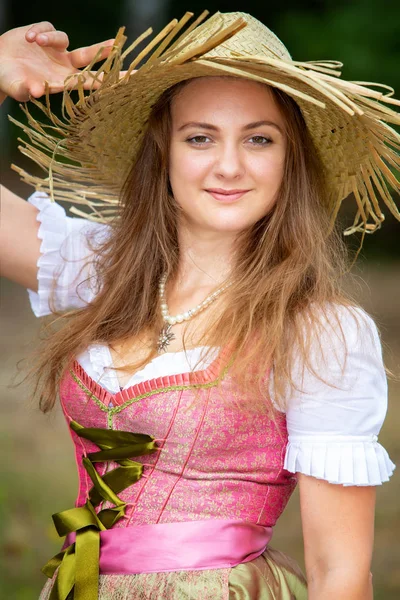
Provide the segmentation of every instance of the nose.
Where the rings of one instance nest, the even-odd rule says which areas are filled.
[[[239,146],[233,141],[229,141],[219,144],[215,164],[215,173],[218,178],[223,179],[238,179],[244,174],[245,168],[243,159]]]

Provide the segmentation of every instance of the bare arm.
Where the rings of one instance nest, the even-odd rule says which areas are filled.
[[[3,186],[0,186],[1,204],[0,231],[0,275],[5,277],[30,289],[37,291],[37,262],[40,255],[40,246],[41,242],[38,238],[38,232],[39,224],[36,218],[38,212],[35,207],[19,197]]]
[[[303,530],[305,558],[308,586],[309,600],[373,600],[372,579],[370,572],[373,545],[374,529],[375,487],[363,487],[337,485],[302,474],[298,474]]]

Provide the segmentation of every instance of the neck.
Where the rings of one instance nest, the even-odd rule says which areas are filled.
[[[180,287],[212,288],[220,285],[228,278],[231,271],[235,236],[232,232],[225,234],[218,232],[193,230],[193,228],[181,227],[178,233],[180,253],[180,259],[176,283]]]

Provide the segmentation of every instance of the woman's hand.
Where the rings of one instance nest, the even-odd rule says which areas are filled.
[[[51,93],[63,91],[65,79],[72,75],[80,73],[79,69],[88,65],[102,49],[97,60],[102,60],[108,56],[112,47],[113,39],[68,52],[69,40],[66,33],[56,30],[52,24],[47,22],[42,22],[35,24],[10,30],[0,36],[0,103],[7,95],[19,101],[27,101],[30,96],[37,98],[45,94],[45,82],[47,82]],[[83,86],[87,88],[96,87],[89,76]],[[73,86],[72,80],[69,86]]]

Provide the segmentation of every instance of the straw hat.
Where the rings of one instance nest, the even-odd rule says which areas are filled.
[[[152,106],[166,89],[180,81],[195,77],[231,75],[265,83],[284,91],[298,103],[320,156],[325,166],[331,193],[329,206],[334,220],[343,199],[353,194],[357,209],[353,226],[344,232],[374,232],[385,219],[380,207],[385,205],[399,221],[400,213],[391,197],[390,188],[399,193],[400,184],[391,168],[400,169],[400,136],[388,123],[400,125],[400,114],[394,109],[400,102],[392,98],[393,90],[383,85],[344,81],[340,76],[340,63],[334,61],[302,62],[294,61],[283,44],[268,28],[251,16],[243,13],[217,13],[205,20],[206,12],[184,30],[192,15],[188,13],[179,21],[173,20],[134,58],[125,75],[120,79],[121,62],[152,30],[147,31],[124,51],[125,38],[121,29],[118,33],[112,53],[96,73],[103,78],[100,87],[87,94],[80,83],[76,102],[69,91],[63,91],[63,120],[58,119],[51,111],[48,94],[45,103],[31,100],[41,108],[50,120],[46,125],[33,119],[27,107],[23,107],[28,117],[28,127],[11,119],[24,130],[29,138],[19,149],[45,169],[47,176],[42,178],[31,175],[14,166],[26,182],[48,193],[53,199],[71,202],[73,213],[104,222],[116,215],[121,187],[140,146]],[[377,91],[369,86],[383,88]],[[93,63],[86,70],[93,70]]]

